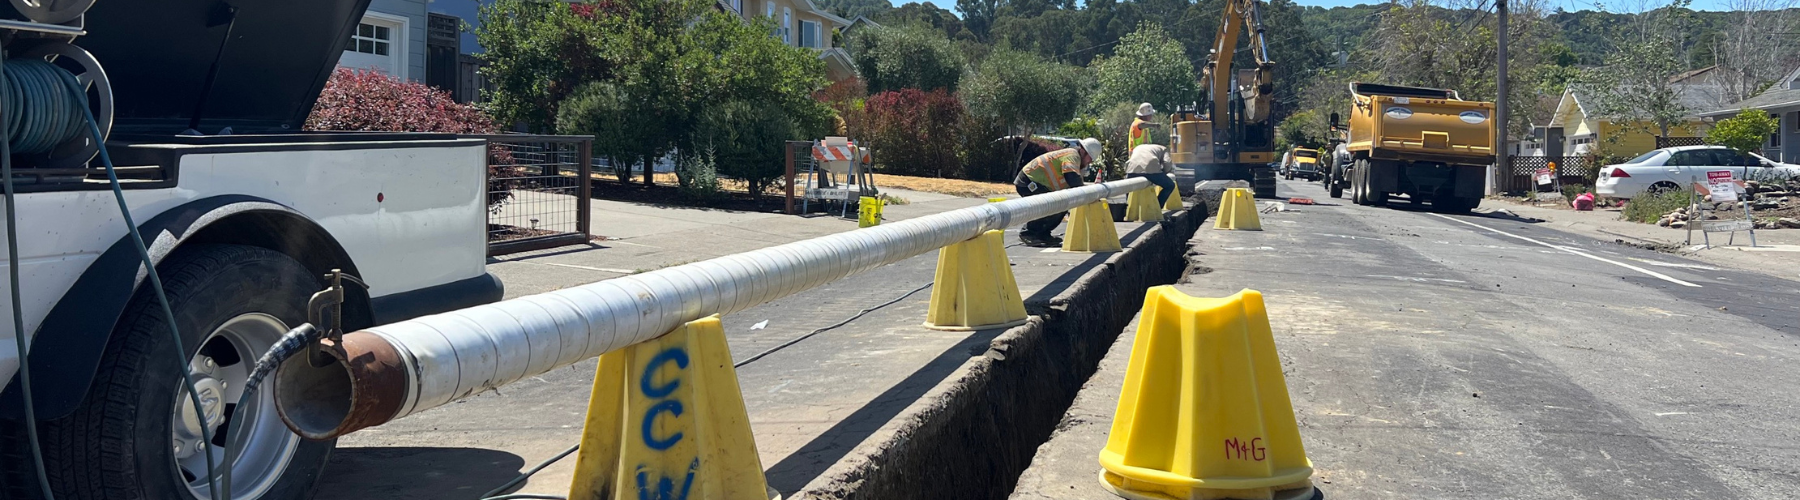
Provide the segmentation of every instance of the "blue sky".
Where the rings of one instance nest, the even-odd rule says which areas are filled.
[[[1667,2],[1646,2],[1639,0],[1590,1],[1586,0],[1550,0],[1554,3],[1561,4],[1565,10],[1573,11],[1582,10],[1594,10],[1594,3],[1608,5],[1608,10],[1617,11],[1635,11],[1638,3],[1653,3],[1661,5]],[[1380,3],[1382,0],[1295,0],[1302,5],[1329,7],[1361,4]],[[1722,0],[1694,0],[1691,7],[1700,10],[1726,10],[1726,2]],[[956,0],[923,0],[939,7],[954,12]],[[903,4],[914,0],[889,0],[896,5]]]

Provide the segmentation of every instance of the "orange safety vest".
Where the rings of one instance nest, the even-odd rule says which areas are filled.
[[[1136,118],[1130,126],[1127,151],[1133,150],[1138,146],[1151,143],[1148,129],[1145,125],[1149,123],[1141,118]]]
[[[1063,177],[1064,173],[1074,173],[1080,175],[1082,168],[1079,151],[1074,148],[1067,148],[1039,155],[1023,167],[1022,172],[1026,177],[1039,184],[1048,187],[1050,191],[1057,191],[1069,187]]]

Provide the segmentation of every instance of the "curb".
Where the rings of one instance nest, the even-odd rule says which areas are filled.
[[[1076,280],[1069,288],[1046,302],[1026,304],[1032,314],[1024,325],[1011,328],[994,339],[984,354],[973,357],[791,498],[824,499],[1006,498],[1035,456],[1038,446],[1048,440],[1080,389],[1140,307],[1147,287],[1175,282],[1185,269],[1187,244],[1205,217],[1205,204],[1178,213],[1144,233],[1137,245],[1115,254]]]

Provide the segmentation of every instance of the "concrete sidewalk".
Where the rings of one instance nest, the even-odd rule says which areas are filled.
[[[935,251],[725,317],[724,324],[734,359],[743,360],[772,349],[777,350],[737,370],[769,485],[789,495],[806,487],[859,446],[881,440],[880,430],[974,356],[980,356],[1003,330],[947,332],[922,328],[936,262]],[[473,498],[578,442],[596,361],[587,361],[344,438],[321,482],[318,499],[382,498],[395,499]],[[593,200],[593,233],[613,238],[590,244],[491,258],[488,269],[505,283],[507,299],[854,229],[855,220],[660,206]],[[1008,253],[1028,309],[1036,310],[1113,254],[1074,254],[1017,245],[1016,229],[1008,232]],[[982,204],[987,200],[887,189],[911,202],[885,209],[889,222]],[[574,459],[568,458],[539,472],[518,492],[562,495],[572,477]],[[1153,225],[1122,223],[1116,227],[1128,248]],[[785,343],[853,317],[866,308],[874,311],[787,347]]]

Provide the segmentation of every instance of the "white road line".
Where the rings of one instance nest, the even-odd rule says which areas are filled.
[[[1694,264],[1664,262],[1633,257],[1630,257],[1629,259],[1661,267],[1671,267],[1692,269],[1714,271],[1722,270],[1717,267]]]
[[[1450,279],[1431,278],[1419,277],[1396,276],[1384,275],[1369,275],[1370,278],[1387,278],[1401,281],[1422,282],[1433,282],[1456,283],[1467,283],[1466,281]]]
[[[1571,248],[1547,243],[1527,237],[1509,233],[1478,224],[1438,214],[1428,214],[1447,220],[1472,226],[1499,234],[1523,240],[1546,247],[1559,250],[1571,254],[1612,264],[1629,269],[1676,284],[1689,287],[1703,287],[1700,285],[1688,282],[1654,271],[1633,265],[1601,257]]]
[[[532,264],[579,269],[628,275],[637,273],[637,271],[632,270],[609,268],[605,268],[550,262],[513,261]]]

